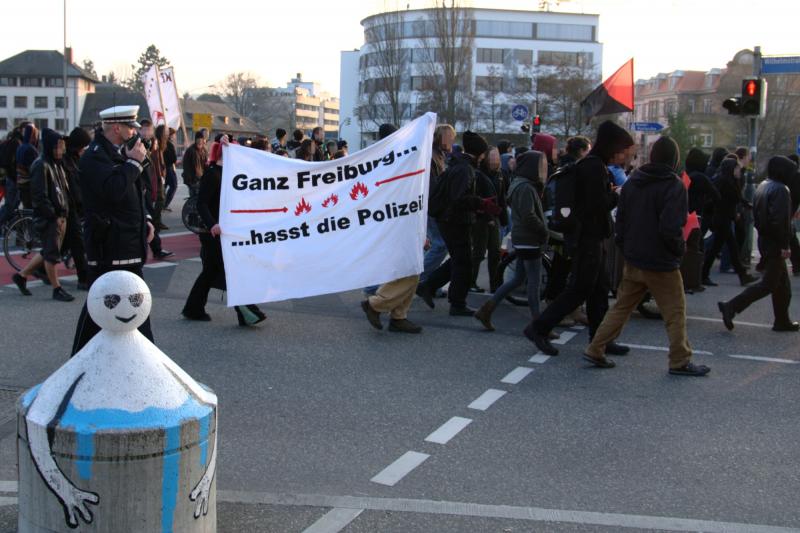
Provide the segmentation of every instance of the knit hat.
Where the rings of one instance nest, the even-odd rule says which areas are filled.
[[[695,172],[704,172],[708,164],[709,157],[705,152],[700,149],[695,147],[690,149],[686,157],[685,168],[688,173]]]
[[[378,133],[379,139],[383,139],[396,132],[399,129],[395,125],[388,123],[384,123],[379,126]]]
[[[70,133],[66,141],[67,150],[72,153],[77,153],[82,149],[90,144],[91,140],[91,135],[82,128],[76,126]]]
[[[633,138],[627,131],[612,121],[608,120],[602,123],[599,127],[597,136],[593,147],[590,153],[599,157],[608,165],[614,155],[628,148],[634,144]]]
[[[553,162],[553,152],[557,145],[557,140],[554,136],[544,133],[535,133],[532,137],[532,149],[543,153],[549,162]]]
[[[474,156],[478,156],[484,153],[488,150],[488,143],[481,135],[467,130],[462,136],[462,142],[463,148],[466,153]]]
[[[680,157],[679,152],[679,148],[676,142],[670,136],[662,136],[652,145],[649,158],[649,163],[662,164],[667,166],[674,170],[677,169]]]
[[[547,168],[545,154],[535,150],[528,150],[516,158],[516,165],[515,174],[533,181],[544,181],[547,173]]]
[[[783,156],[774,156],[769,160],[767,169],[769,178],[787,185],[792,177],[798,170],[798,165],[787,157]]]

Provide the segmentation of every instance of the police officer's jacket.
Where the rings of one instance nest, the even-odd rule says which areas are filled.
[[[143,194],[144,188],[142,166],[134,160],[126,158],[103,134],[101,129],[96,131],[95,137],[79,161],[79,173],[84,212],[84,239],[89,265],[113,266],[145,263],[147,248],[147,215]]]

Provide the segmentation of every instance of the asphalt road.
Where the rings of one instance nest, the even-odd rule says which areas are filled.
[[[722,327],[715,303],[739,291],[734,275],[715,274],[721,286],[688,297],[688,326],[696,360],[713,368],[705,379],[668,376],[663,323],[635,315],[619,340],[638,346],[612,370],[589,369],[579,358],[588,338],[585,330],[565,330],[560,357],[542,358],[521,334],[527,310],[502,304],[496,314],[497,333],[483,332],[474,319],[449,317],[444,302],[432,311],[416,300],[409,316],[425,328],[419,336],[372,330],[359,307],[359,291],[265,305],[269,320],[257,328],[241,330],[219,292],[212,292],[208,309],[212,323],[187,322],[179,316],[186,295],[200,268],[190,237],[183,236],[178,259],[145,272],[154,297],[152,321],[158,346],[194,377],[215,389],[220,400],[219,532],[311,531],[378,532],[800,531],[800,334],[771,332],[771,303],[765,299],[747,310],[732,333]],[[34,296],[25,299],[13,288],[0,285],[0,319],[4,332],[0,354],[0,532],[16,529],[16,450],[12,400],[23,390],[43,380],[66,360],[84,293],[73,303],[52,302],[47,287],[34,287]],[[793,278],[792,315],[800,319],[800,280]],[[471,302],[478,305],[486,296],[472,295]],[[179,230],[174,214],[166,223]]]

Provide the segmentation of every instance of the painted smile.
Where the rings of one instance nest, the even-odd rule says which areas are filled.
[[[127,318],[119,317],[120,316],[115,316],[116,319],[124,323],[128,323],[133,320],[136,316],[135,314]]]

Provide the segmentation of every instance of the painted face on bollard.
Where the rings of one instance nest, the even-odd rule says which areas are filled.
[[[150,313],[152,300],[149,289],[144,281],[139,277],[129,272],[123,271],[114,271],[105,274],[95,281],[90,290],[87,301],[88,311],[95,323],[103,329],[119,333],[135,330],[144,323]]]

